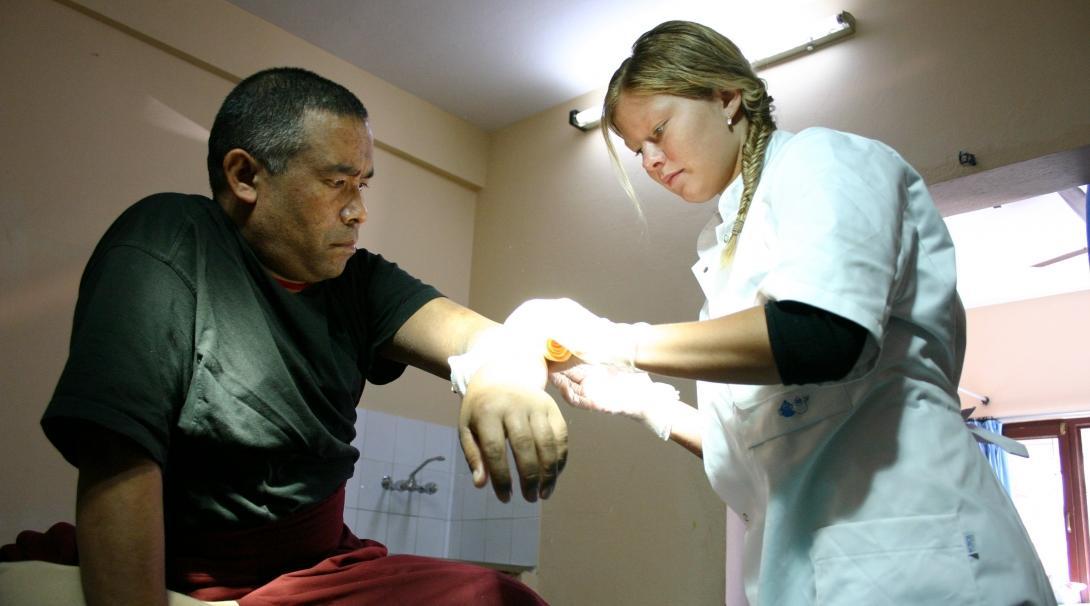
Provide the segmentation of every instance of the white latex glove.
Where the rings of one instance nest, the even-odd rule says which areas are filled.
[[[645,323],[631,324],[615,323],[594,314],[570,298],[555,299],[535,299],[527,301],[514,310],[505,322],[505,326],[529,338],[544,342],[549,339],[554,340],[585,362],[606,365],[628,371],[634,371],[636,355],[642,331],[650,325]]]
[[[473,345],[466,353],[448,358],[448,362],[451,372],[451,387],[453,392],[465,397],[469,384],[473,377],[482,366],[491,361],[507,358],[523,352],[539,355],[537,343],[527,339],[527,335],[514,331],[504,326],[499,326],[488,330],[477,338]]]
[[[586,364],[581,364],[550,374],[550,379],[569,403],[576,407],[621,415],[639,421],[664,441],[670,438],[676,407],[680,404],[679,393],[672,385],[652,381],[647,373],[622,371],[616,368]]]

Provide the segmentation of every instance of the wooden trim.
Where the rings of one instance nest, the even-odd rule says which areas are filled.
[[[1013,423],[1004,423],[1002,432],[1004,436],[1010,437],[1016,439],[1038,438],[1045,437],[1060,437],[1064,431],[1063,424],[1070,420],[1064,419],[1048,419],[1046,420],[1041,420]]]
[[[1071,508],[1071,532],[1075,540],[1069,540],[1069,566],[1073,580],[1090,585],[1090,549],[1088,533],[1089,521],[1086,499],[1086,481],[1085,466],[1083,462],[1083,448],[1082,429],[1090,429],[1090,422],[1072,423],[1068,424],[1067,439],[1069,446],[1068,455],[1068,469],[1071,475],[1065,475],[1065,484],[1070,478],[1072,487],[1070,500]],[[1083,602],[1087,600],[1087,591],[1083,590],[1081,598]]]
[[[1064,505],[1065,524],[1067,528],[1067,542],[1070,580],[1090,585],[1090,521],[1088,517],[1086,493],[1086,471],[1083,462],[1083,442],[1081,431],[1090,428],[1090,417],[1064,419],[1053,419],[1004,424],[1003,435],[1016,439],[1056,438],[1058,443]],[[1084,590],[1081,597],[1085,603],[1090,591]]]

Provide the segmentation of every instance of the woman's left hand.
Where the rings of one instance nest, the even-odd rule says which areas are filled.
[[[575,407],[625,416],[641,422],[662,439],[669,439],[674,412],[679,401],[679,393],[672,385],[652,381],[647,373],[622,371],[612,367],[575,363],[569,363],[552,369],[550,373],[550,380],[560,391],[565,400]]]

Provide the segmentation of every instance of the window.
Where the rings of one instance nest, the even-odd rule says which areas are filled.
[[[1088,539],[1087,507],[1088,495],[1085,470],[1090,459],[1090,444],[1085,451],[1083,446],[1090,438],[1090,417],[1073,419],[1062,419],[1003,424],[1003,434],[1025,444],[1030,453],[1030,458],[1007,457],[1012,498],[1048,573],[1056,581],[1068,580],[1090,585],[1090,547]],[[1084,591],[1083,601],[1088,597]]]

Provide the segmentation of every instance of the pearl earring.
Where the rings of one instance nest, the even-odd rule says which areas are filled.
[[[728,116],[727,119],[727,125],[730,132],[733,132],[732,119],[733,118]]]

